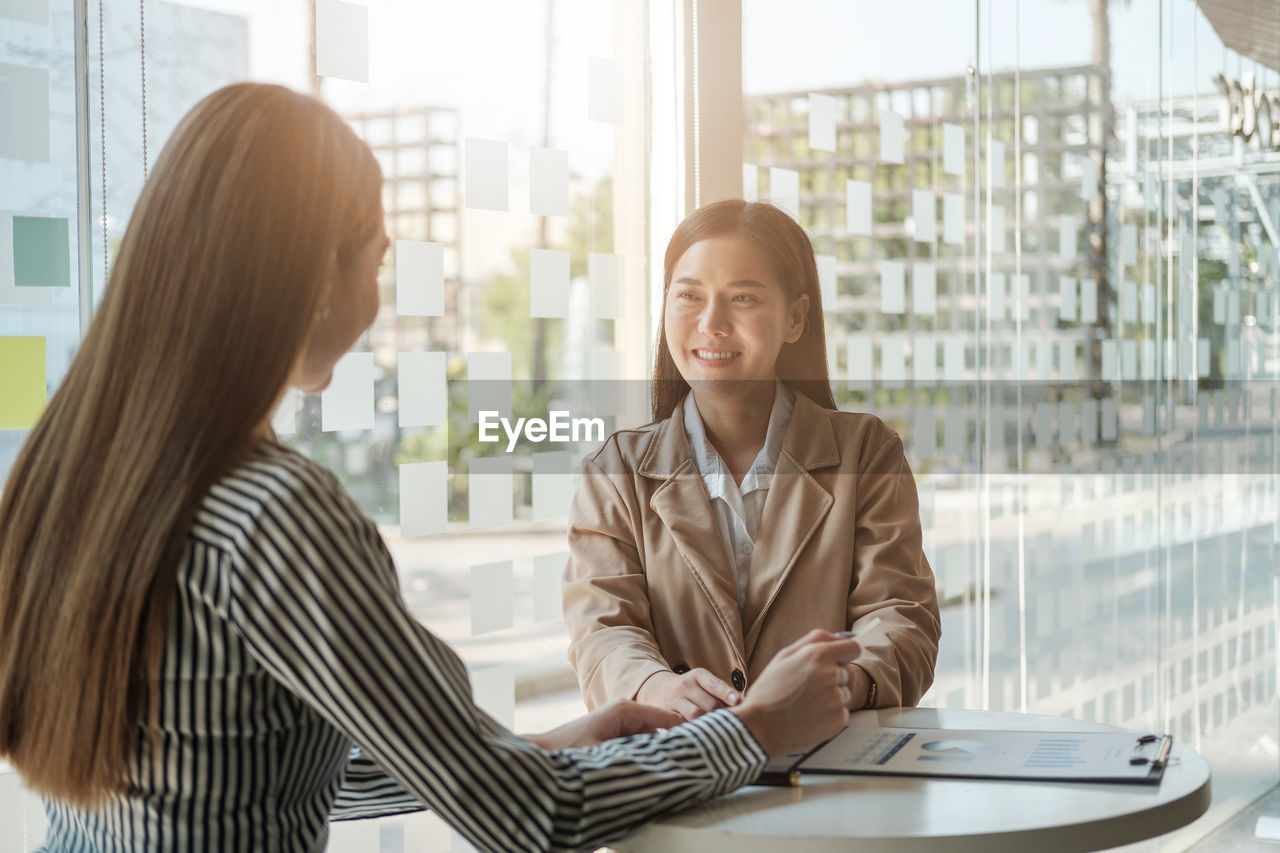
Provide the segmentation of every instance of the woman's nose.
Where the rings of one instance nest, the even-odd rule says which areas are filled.
[[[729,331],[728,314],[725,306],[718,299],[709,299],[699,316],[698,331],[706,336],[726,336]]]

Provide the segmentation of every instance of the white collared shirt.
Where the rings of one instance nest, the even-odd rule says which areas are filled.
[[[785,434],[794,408],[795,394],[783,383],[778,380],[764,444],[742,480],[741,487],[736,484],[728,467],[708,439],[692,393],[687,394],[683,409],[684,425],[698,470],[705,486],[718,530],[733,561],[739,612],[743,612],[751,562],[763,509],[781,451]]]

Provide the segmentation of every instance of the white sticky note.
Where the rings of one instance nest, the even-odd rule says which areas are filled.
[[[1080,158],[1081,176],[1081,199],[1087,201],[1092,201],[1097,195],[1097,167],[1091,158]]]
[[[1059,252],[1061,257],[1067,260],[1075,260],[1077,256],[1077,221],[1075,216],[1065,215],[1060,215],[1059,228]]]
[[[369,9],[365,6],[338,0],[316,0],[316,73],[321,76],[338,78],[365,83],[369,83]]]
[[[1088,324],[1097,323],[1097,279],[1081,279],[1080,284],[1081,289],[1080,322]]]
[[[535,555],[534,560],[534,623],[558,621],[563,620],[561,582],[566,564],[569,556],[569,552],[556,552],[548,554]]]
[[[1127,266],[1131,266],[1135,264],[1137,260],[1138,236],[1138,228],[1134,225],[1124,225],[1122,228],[1122,242],[1123,264]]]
[[[446,354],[442,352],[400,352],[398,356],[397,380],[398,384],[398,423],[401,428],[441,425],[447,423],[447,403]]]
[[[1064,382],[1073,382],[1077,379],[1076,364],[1076,342],[1069,340],[1059,342],[1059,379]]]
[[[959,193],[943,193],[943,242],[949,245],[964,245],[964,197]]]
[[[1141,343],[1141,379],[1146,380],[1152,380],[1156,379],[1157,370],[1156,367],[1156,348],[1155,341],[1151,339],[1144,339]]]
[[[1201,338],[1197,340],[1197,350],[1196,373],[1197,378],[1207,378],[1210,374],[1210,351],[1209,340],[1206,338]]]
[[[818,275],[820,291],[820,296],[824,310],[833,310],[837,299],[837,260],[835,256],[818,254],[815,258]]]
[[[467,381],[469,396],[469,423],[477,423],[479,411],[490,410],[506,415],[511,413],[511,394],[512,364],[511,353],[507,351],[495,352],[473,352],[466,355],[468,377]]]
[[[1037,378],[1043,381],[1052,380],[1054,347],[1052,341],[1044,339],[1036,339],[1034,343],[1035,353],[1035,370]]]
[[[770,185],[770,199],[772,203],[786,212],[793,218],[798,218],[799,210],[799,171],[774,167],[770,167],[769,173]]]
[[[909,448],[915,458],[919,460],[931,459],[937,456],[937,421],[934,413],[931,409],[922,407],[916,410],[913,425],[913,431]]]
[[[513,504],[514,482],[512,457],[506,455],[499,457],[486,457],[470,459],[468,470],[469,479],[468,488],[470,526],[472,530],[509,525],[513,520]],[[504,433],[501,440],[506,441]]]
[[[809,96],[809,144],[811,149],[834,152],[836,148],[836,111],[837,103],[835,97],[812,93]]]
[[[991,251],[999,253],[1006,251],[1005,216],[1004,206],[999,205],[992,205],[990,209],[990,233]]]
[[[833,380],[839,376],[838,367],[838,345],[837,340],[833,337],[828,337],[825,342],[826,358],[826,362],[828,366],[828,372]]]
[[[1118,435],[1118,422],[1116,398],[1112,397],[1106,397],[1101,400],[1101,437],[1104,442],[1115,441]]]
[[[1141,322],[1146,323],[1156,323],[1156,291],[1154,283],[1143,283],[1141,291],[1141,311],[1142,317]]]
[[[1094,398],[1085,398],[1081,403],[1079,424],[1080,430],[1079,437],[1081,442],[1087,445],[1097,443],[1098,427],[1098,401]]]
[[[373,429],[374,424],[374,359],[371,351],[344,354],[334,367],[330,383],[321,395],[322,421],[322,431],[329,431]]]
[[[1112,381],[1120,378],[1117,355],[1118,351],[1118,345],[1116,339],[1102,339],[1101,344],[1101,378],[1105,381]]]
[[[989,147],[988,162],[989,173],[993,187],[1002,187],[1006,186],[1005,169],[1005,143],[1000,140],[992,140]]]
[[[296,413],[301,401],[301,393],[293,388],[287,388],[279,404],[272,417],[272,429],[278,436],[291,435],[296,431]]]
[[[869,182],[850,180],[846,180],[846,229],[850,234],[871,236],[872,232],[872,188]]]
[[[513,624],[513,563],[509,560],[473,566],[470,572],[470,599],[471,635],[477,635],[510,628]]]
[[[1139,319],[1138,308],[1138,288],[1136,282],[1126,281],[1122,283],[1121,294],[1121,315],[1124,322],[1129,323],[1137,323]]]
[[[912,275],[912,311],[917,315],[936,315],[936,265],[931,262],[918,262],[913,264]]]
[[[865,383],[873,378],[874,373],[872,340],[870,336],[861,334],[849,334],[846,339],[847,373],[848,379],[851,386],[856,383]]]
[[[958,382],[963,380],[965,363],[965,343],[963,338],[951,336],[945,339],[943,343],[944,359],[943,377],[946,382]]]
[[[1137,380],[1139,371],[1137,341],[1131,339],[1121,340],[1121,378],[1126,381]]]
[[[514,728],[515,693],[515,668],[510,664],[501,664],[470,670],[469,675],[471,682],[473,700],[477,706],[505,728],[510,729]],[[336,848],[350,850],[363,850],[386,849],[379,841],[379,846]],[[465,848],[451,843],[451,849],[459,850]]]
[[[945,122],[942,126],[943,132],[943,171],[948,174],[955,175],[962,175],[964,171],[965,143],[965,136],[964,129],[961,125]]]
[[[615,254],[603,253],[588,253],[588,277],[591,289],[591,296],[594,316],[598,319],[616,319],[618,315],[618,294],[621,277],[621,257]]]
[[[507,142],[467,137],[464,144],[465,167],[465,206],[472,208],[505,211],[509,209],[509,171]]]
[[[400,529],[402,538],[415,538],[441,534],[447,531],[448,462],[438,461],[399,464]]]
[[[882,380],[886,383],[903,383],[906,377],[905,358],[905,340],[901,337],[888,337],[881,340],[881,358],[880,373]]]
[[[1194,379],[1196,375],[1196,364],[1195,341],[1187,339],[1179,342],[1179,356],[1178,369],[1176,378],[1183,379]]]
[[[530,151],[530,213],[537,215],[552,215],[563,216],[569,213],[569,179],[568,152],[564,150],[534,147]]]
[[[612,60],[596,57],[588,57],[587,79],[588,85],[588,107],[587,116],[589,120],[610,123],[617,123],[619,119],[618,73],[616,63]]]
[[[894,261],[882,261],[880,282],[881,291],[880,312],[888,314],[903,314],[905,310],[905,267],[902,262]]]
[[[1015,301],[1015,317],[1024,320],[1029,319],[1030,301],[1030,278],[1028,274],[1015,274],[1012,278],[1013,290]]]
[[[880,115],[880,156],[882,161],[890,163],[901,164],[905,163],[905,125],[903,117],[891,111],[882,111]]]
[[[530,253],[530,318],[567,318],[569,311],[570,257],[568,251],[556,250],[532,249]]]
[[[1076,278],[1065,276],[1059,278],[1060,296],[1059,319],[1064,322],[1075,322],[1077,318],[1077,293],[1078,283]]]
[[[743,163],[743,200],[750,202],[757,201],[759,196],[759,170],[757,165]]]
[[[918,335],[913,338],[912,353],[912,370],[913,380],[918,383],[937,383],[937,340],[931,335]]]
[[[1042,402],[1035,405],[1033,427],[1035,447],[1048,447],[1053,445],[1056,409],[1055,404]]]
[[[936,239],[936,199],[934,193],[929,190],[912,190],[912,214],[914,222],[914,239],[918,242],[933,243]]]
[[[958,406],[948,406],[944,415],[944,453],[950,457],[959,457],[966,455],[967,445],[967,419],[965,411]]]
[[[1032,340],[1024,339],[1020,341],[1015,340],[1010,346],[1012,373],[1013,377],[1019,381],[1029,379],[1032,369]]]
[[[1074,402],[1063,400],[1058,405],[1059,443],[1064,444],[1075,444],[1079,439],[1078,410]]]
[[[44,26],[49,23],[48,0],[0,0],[0,16]]]
[[[0,115],[7,119],[0,123],[0,157],[37,162],[48,162],[50,158],[50,75],[47,69],[0,62]]]
[[[997,272],[988,275],[988,313],[993,322],[1005,319],[1005,308],[1006,298],[1005,294],[1006,274]]]
[[[536,452],[532,456],[532,520],[537,522],[567,517],[573,490],[571,471],[571,453],[563,451]]]
[[[395,244],[395,266],[397,314],[401,316],[443,316],[445,312],[444,299],[444,282],[443,245],[432,242],[397,240]]]

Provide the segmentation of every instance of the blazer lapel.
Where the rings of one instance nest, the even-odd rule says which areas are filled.
[[[675,414],[662,423],[638,470],[641,475],[666,480],[651,496],[650,506],[660,518],[689,569],[693,573],[726,635],[745,663],[742,620],[738,610],[733,565],[716,524],[702,480],[694,463],[677,406]]]
[[[764,506],[752,562],[742,621],[747,630],[744,639],[746,657],[750,659],[769,608],[798,561],[800,554],[824,521],[835,500],[832,496],[808,471],[839,464],[840,454],[827,411],[798,392],[795,407]]]

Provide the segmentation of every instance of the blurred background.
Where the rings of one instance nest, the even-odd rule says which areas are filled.
[[[388,251],[379,320],[340,365],[325,395],[289,395],[274,421],[281,437],[337,472],[389,541],[412,612],[463,654],[481,705],[521,731],[548,728],[582,712],[558,604],[569,500],[589,438],[565,444],[478,440],[477,409],[543,418],[552,409],[603,419],[608,430],[648,422],[646,383],[660,308],[662,252],[675,225],[695,207],[726,196],[773,201],[798,217],[819,254],[832,384],[841,408],[877,413],[902,434],[920,491],[926,550],[937,576],[944,630],[936,680],[923,705],[1046,713],[1174,734],[1212,762],[1214,807],[1187,829],[1134,849],[1182,850],[1222,843],[1222,830],[1280,781],[1280,712],[1276,700],[1280,312],[1280,2],[1257,0],[901,0],[893,5],[814,0],[495,0],[479,4],[426,0],[0,0],[0,479],[69,363],[99,298],[143,180],[179,118],[206,93],[240,79],[283,83],[326,99],[373,149],[384,171]],[[334,826],[333,851],[467,849],[440,821],[419,815]],[[45,834],[40,804],[0,765],[0,851],[34,850]]]

